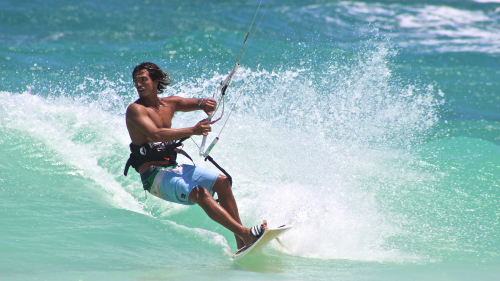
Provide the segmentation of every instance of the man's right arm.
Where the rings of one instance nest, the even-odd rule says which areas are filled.
[[[139,136],[134,136],[134,132],[131,130],[137,130],[152,141],[157,142],[161,141],[166,142],[176,140],[184,137],[188,137],[194,135],[205,135],[211,131],[210,122],[205,120],[200,121],[193,127],[175,129],[169,128],[158,128],[149,115],[146,109],[141,105],[134,103],[127,108],[126,116],[127,126],[132,138],[132,142],[142,142]],[[136,143],[139,145],[143,143]]]

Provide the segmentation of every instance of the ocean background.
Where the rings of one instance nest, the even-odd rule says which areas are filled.
[[[293,229],[249,261],[235,264],[229,255],[236,250],[233,234],[209,219],[200,207],[175,205],[145,194],[135,171],[123,176],[130,141],[125,124],[125,108],[138,97],[130,76],[134,66],[144,61],[156,62],[175,80],[162,96],[211,97],[219,82],[231,71],[260,0],[235,1],[69,0],[22,1],[0,0],[0,280],[436,280],[500,280],[500,0],[341,1],[273,0],[265,11],[267,1],[263,1],[253,27],[265,13],[227,93],[225,118],[214,126],[209,141],[220,133],[220,140],[210,155],[234,177],[233,189],[244,225],[253,226],[266,218],[271,226],[293,223]],[[192,126],[206,116],[201,111],[176,114],[173,127]],[[194,157],[196,165],[218,171],[197,154],[200,137],[185,141],[185,150]],[[179,156],[180,163],[191,163],[186,158]]]

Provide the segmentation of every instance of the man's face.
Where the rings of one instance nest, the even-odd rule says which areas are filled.
[[[151,94],[157,93],[157,89],[158,81],[154,81],[150,78],[149,73],[146,69],[144,69],[135,73],[134,78],[134,83],[140,97],[147,96]]]

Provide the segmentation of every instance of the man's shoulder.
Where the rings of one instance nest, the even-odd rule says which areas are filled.
[[[138,113],[143,110],[146,110],[146,107],[138,102],[139,101],[136,101],[132,103],[127,107],[126,113],[127,115],[133,113]]]
[[[132,109],[145,108],[145,106],[139,103],[138,100],[137,100],[127,106],[127,110]]]
[[[166,97],[161,97],[160,100],[164,102],[174,102],[185,99],[185,98],[177,96],[170,96]]]

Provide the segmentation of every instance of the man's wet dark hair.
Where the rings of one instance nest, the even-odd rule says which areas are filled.
[[[132,73],[133,79],[137,72],[143,70],[147,70],[151,79],[154,81],[158,81],[159,82],[157,88],[158,93],[162,93],[166,87],[168,85],[172,82],[168,74],[162,71],[156,64],[149,62],[143,62],[135,67]]]

